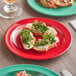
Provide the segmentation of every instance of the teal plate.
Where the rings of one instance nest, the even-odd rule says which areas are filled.
[[[29,74],[31,74],[31,76],[60,76],[58,74],[46,68],[39,66],[35,65],[31,65],[27,64],[28,65],[22,64],[20,65],[15,65],[6,67],[2,69],[0,69],[0,76],[16,76],[16,72],[17,73],[21,71],[25,71]]]
[[[74,6],[63,7],[59,7],[56,9],[43,7],[40,3],[35,0],[27,0],[27,2],[32,8],[38,12],[46,15],[57,16],[68,16],[76,14],[76,0],[73,5]]]

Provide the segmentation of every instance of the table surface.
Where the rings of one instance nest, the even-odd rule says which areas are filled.
[[[33,64],[43,66],[52,70],[58,73],[59,74],[61,73],[59,72],[63,69],[66,69],[71,72],[73,76],[76,76],[76,34],[75,30],[73,30],[71,26],[67,23],[70,23],[68,22],[74,19],[76,19],[76,15],[65,17],[57,17],[47,16],[39,13],[35,11],[31,8],[30,7],[27,3],[26,0],[17,0],[17,4],[23,8],[23,14],[17,18],[16,18],[12,20],[5,20],[7,19],[0,18],[0,69],[7,66],[19,64]],[[72,35],[72,44],[70,49],[64,54],[56,58],[48,60],[40,61],[31,60],[25,59],[15,55],[11,52],[9,50],[6,46],[4,40],[4,36],[5,32],[10,25],[20,20],[28,18],[32,18],[30,17],[44,17],[56,20],[60,22],[66,26],[68,28]],[[3,0],[0,0],[0,7],[1,5]]]

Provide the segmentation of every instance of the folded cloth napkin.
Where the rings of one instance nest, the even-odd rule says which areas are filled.
[[[69,22],[70,24],[75,30],[76,32],[76,20],[73,20]]]

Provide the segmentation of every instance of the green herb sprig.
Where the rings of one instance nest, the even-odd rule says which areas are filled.
[[[51,33],[48,35],[49,34],[44,35],[42,40],[38,40],[34,45],[35,47],[45,45],[49,44],[53,44],[53,42],[56,42],[55,37],[55,35]]]
[[[46,24],[42,22],[38,22],[36,19],[32,24],[32,25],[34,28],[35,29],[43,33],[44,33],[49,29],[46,25]]]
[[[33,38],[32,38],[30,34],[31,30],[27,29],[23,29],[20,34],[22,41],[22,43],[26,43],[30,48],[30,42],[35,39]]]

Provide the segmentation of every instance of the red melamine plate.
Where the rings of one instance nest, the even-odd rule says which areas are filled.
[[[15,54],[24,58],[26,58],[36,60],[44,60],[54,58],[58,56],[59,56],[65,52],[66,52],[66,51],[69,47],[71,43],[71,35],[67,28],[62,24],[56,21],[46,18],[28,18],[30,19],[25,19],[15,23],[9,27],[5,34],[5,43],[6,45],[9,49],[11,51]],[[52,27],[57,30],[58,34],[56,35],[58,36],[60,41],[59,42],[57,45],[58,46],[54,48],[49,50],[48,52],[41,53],[37,52],[34,50],[33,49],[29,50],[25,50],[22,45],[20,41],[19,34],[21,30],[25,27],[27,23],[31,23],[35,20],[41,21],[46,23],[48,27],[49,26]]]

